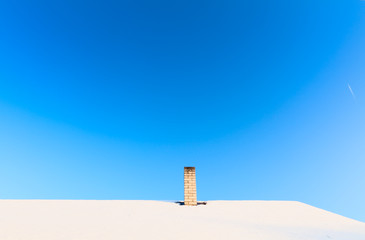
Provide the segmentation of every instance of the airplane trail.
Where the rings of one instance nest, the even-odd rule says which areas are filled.
[[[354,99],[356,99],[355,95],[349,83],[348,82],[348,87]]]

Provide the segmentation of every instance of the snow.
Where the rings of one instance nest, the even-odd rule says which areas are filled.
[[[181,239],[188,240],[206,239],[243,240],[327,240],[331,239],[340,240],[365,240],[365,223],[357,221],[298,202],[288,201],[208,201],[207,205],[191,206],[182,206],[173,202],[153,201],[94,200],[0,200],[0,240],[117,240],[155,240],[177,240]]]

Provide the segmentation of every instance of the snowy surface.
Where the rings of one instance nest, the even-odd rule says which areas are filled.
[[[150,201],[133,201],[69,200],[0,200],[0,240],[107,240],[111,239],[142,240],[156,239],[157,240],[194,239],[251,240],[330,240],[365,240],[365,223],[357,221],[298,202],[284,201],[209,201],[207,205],[200,205],[195,207],[183,206],[170,202]]]

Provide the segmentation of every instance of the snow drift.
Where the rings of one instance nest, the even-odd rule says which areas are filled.
[[[183,206],[170,202],[148,201],[90,200],[0,200],[0,240],[120,240],[172,240],[179,239],[200,240],[205,239],[214,240],[218,239],[231,240],[313,240],[365,240],[365,223],[357,221],[298,202],[284,201],[209,201],[207,205],[192,206]]]

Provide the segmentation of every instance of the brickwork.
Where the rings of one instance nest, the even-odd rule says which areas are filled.
[[[196,180],[195,167],[184,167],[184,205],[192,206],[196,206],[197,204],[196,182]]]

